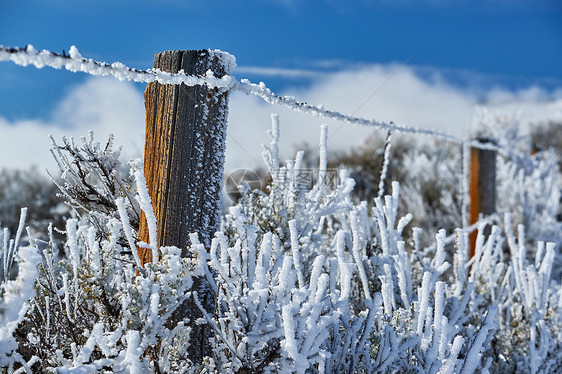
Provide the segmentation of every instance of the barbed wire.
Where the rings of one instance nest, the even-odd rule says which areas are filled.
[[[463,145],[465,144],[475,148],[498,151],[500,153],[504,153],[503,148],[495,144],[471,139],[467,139],[443,132],[435,130],[404,125],[395,124],[394,122],[388,122],[372,119],[367,119],[351,116],[335,111],[324,109],[323,105],[314,106],[306,103],[297,101],[294,97],[276,95],[262,83],[258,84],[252,83],[246,79],[244,79],[234,87],[238,90],[248,94],[252,94],[262,98],[265,101],[273,105],[280,105],[288,107],[293,110],[314,115],[320,117],[333,119],[339,121],[343,121],[364,126],[370,126],[388,130],[392,130],[400,132],[438,137]]]
[[[246,79],[238,81],[232,75],[225,75],[220,78],[215,77],[210,70],[205,76],[187,75],[181,70],[177,73],[170,73],[155,69],[142,70],[128,67],[120,62],[115,62],[111,64],[84,58],[75,46],[71,46],[68,56],[64,51],[60,54],[46,50],[39,51],[30,45],[24,48],[5,47],[0,45],[0,61],[10,61],[23,66],[32,65],[39,68],[47,66],[57,69],[63,68],[72,72],[82,72],[96,76],[113,76],[118,79],[146,83],[155,82],[174,85],[185,84],[189,86],[202,85],[226,90],[235,89],[244,93],[258,96],[269,104],[287,107],[292,110],[324,118],[394,131],[438,137],[456,143],[484,150],[492,150],[502,154],[506,154],[503,148],[493,143],[459,137],[448,133],[435,130],[404,125],[372,119],[361,118],[326,109],[321,105],[314,106],[304,102],[300,102],[291,96],[281,96],[274,93],[262,82],[258,84],[253,83]]]
[[[186,75],[181,69],[179,73],[170,73],[155,69],[141,70],[129,67],[117,61],[111,64],[100,62],[85,58],[80,54],[75,46],[71,46],[68,54],[60,54],[46,50],[38,51],[33,46],[29,45],[24,48],[13,48],[0,46],[0,61],[10,61],[22,66],[32,65],[38,68],[49,67],[57,69],[63,68],[72,72],[82,72],[96,76],[113,76],[122,81],[132,81],[144,83],[150,83],[155,82],[174,85],[185,84],[189,86],[206,85],[211,88],[230,89],[236,85],[235,78],[227,74],[221,78],[214,77],[211,71],[205,76]]]

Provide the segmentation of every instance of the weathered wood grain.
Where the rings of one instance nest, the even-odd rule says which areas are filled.
[[[175,246],[182,249],[182,257],[189,257],[190,233],[198,233],[201,242],[209,249],[212,236],[220,228],[221,194],[223,175],[228,103],[228,92],[203,86],[169,85],[149,83],[145,92],[146,122],[144,172],[157,221],[157,246]],[[182,69],[186,74],[204,76],[209,69],[219,78],[227,73],[219,54],[205,50],[193,51],[167,51],[155,54],[154,67],[167,72],[177,73]],[[190,321],[189,326],[192,330],[190,337],[189,358],[195,362],[201,362],[203,358],[211,353],[209,339],[211,332],[208,326],[194,323],[202,314],[192,299],[188,299],[171,317],[168,322],[171,327],[188,317]],[[192,290],[197,292],[204,308],[212,314],[214,306],[214,296],[203,278],[194,279]],[[148,226],[144,214],[140,220],[139,240],[149,243]],[[139,254],[143,265],[152,260],[151,250],[139,248]]]
[[[223,175],[228,92],[221,92],[217,89],[210,89],[206,86],[164,85],[157,83],[149,83],[145,92],[146,124],[144,168],[145,176],[157,220],[157,234],[158,246],[177,246],[182,249],[185,257],[190,233],[198,232],[202,243],[208,245],[220,223],[220,197]],[[155,55],[154,67],[169,72],[176,73],[183,69],[186,74],[203,75],[211,69],[218,78],[225,74],[225,67],[221,65],[220,60],[206,50],[198,51],[166,51]],[[139,239],[148,242],[148,229],[143,216],[139,231]],[[151,259],[148,251],[141,251],[143,262]]]

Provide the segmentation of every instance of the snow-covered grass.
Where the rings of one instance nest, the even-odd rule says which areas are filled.
[[[468,230],[457,229],[453,259],[445,251],[446,231],[434,232],[435,246],[423,250],[420,244],[420,229],[411,228],[412,215],[399,211],[400,185],[393,182],[391,191],[375,199],[372,208],[365,202],[354,203],[351,195],[355,182],[342,170],[338,186],[326,185],[321,177],[311,190],[302,189],[298,176],[303,160],[303,153],[280,165],[278,148],[279,132],[278,118],[274,118],[270,145],[264,149],[264,159],[272,177],[268,192],[246,190],[238,204],[232,206],[208,249],[192,234],[189,258],[180,258],[181,249],[172,247],[153,248],[153,262],[142,267],[136,253],[138,221],[141,209],[150,217],[140,165],[131,163],[131,173],[122,173],[111,141],[103,148],[91,136],[78,145],[68,140],[54,153],[60,163],[63,180],[59,185],[79,214],[66,222],[64,249],[52,238],[47,242],[29,238],[30,247],[19,247],[17,238],[11,244],[4,233],[3,261],[18,255],[19,274],[15,280],[3,279],[0,303],[0,319],[6,322],[0,331],[0,363],[6,371],[77,373],[99,372],[268,373],[550,373],[562,370],[561,284],[552,277],[556,248],[554,243],[531,243],[519,211],[505,212],[504,218],[488,231],[479,226],[475,257],[468,259]],[[528,173],[513,187],[509,196],[526,196],[523,216],[529,217],[531,238],[544,232],[538,202],[546,192],[559,188],[547,164],[535,165],[546,174]],[[190,315],[176,316],[184,302],[191,302],[202,311],[198,323],[209,324],[211,350],[202,362],[190,361]],[[326,131],[322,130],[319,173],[326,172]],[[202,295],[192,288],[195,280],[207,282],[210,295]],[[209,312],[202,306],[202,297],[214,299],[215,309]],[[505,160],[505,171],[520,168],[517,159]],[[539,186],[543,195],[522,191]],[[82,204],[84,193],[88,202],[97,199],[104,204]],[[84,163],[79,172],[72,160]],[[501,176],[520,175],[514,171]]]

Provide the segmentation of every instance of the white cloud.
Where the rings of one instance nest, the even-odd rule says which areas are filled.
[[[132,84],[122,82],[109,78],[90,78],[83,84],[73,88],[67,95],[53,110],[49,119],[22,120],[11,123],[0,116],[0,167],[15,168],[22,168],[34,164],[42,168],[55,169],[55,164],[51,157],[49,150],[51,143],[49,138],[50,134],[58,141],[62,135],[77,138],[87,135],[89,129],[94,130],[96,139],[102,142],[106,140],[109,133],[114,133],[117,142],[124,145],[124,156],[129,157],[136,154],[142,154],[144,138],[144,108],[142,94],[137,91]]]
[[[235,73],[238,75],[253,74],[257,74],[263,76],[279,77],[292,78],[322,78],[327,74],[314,70],[297,69],[275,68],[263,67],[249,66],[236,67]]]
[[[290,94],[300,100],[348,114],[415,126],[436,129],[461,136],[467,136],[479,99],[473,92],[452,85],[435,75],[429,80],[421,79],[414,68],[403,67],[396,74],[397,65],[358,66],[351,70],[323,74],[323,80],[312,79],[309,87],[289,90],[280,94]],[[142,94],[131,83],[123,83],[110,78],[92,78],[76,87],[55,107],[49,120],[28,120],[11,123],[0,117],[0,167],[23,167],[33,164],[52,168],[54,164],[50,160],[48,134],[82,137],[91,129],[95,131],[97,140],[103,141],[109,132],[115,134],[117,143],[123,144],[125,158],[142,155],[144,140],[144,108]],[[307,142],[314,146],[318,141],[320,123],[329,124],[329,149],[338,150],[360,146],[374,129],[322,119],[272,106],[255,97],[233,92],[230,99],[226,163],[226,169],[249,168],[261,165],[261,144],[269,142],[266,132],[271,126],[270,113],[275,112],[281,116],[281,156],[286,158],[292,155],[295,145]],[[521,110],[534,120],[562,112],[560,102],[546,100],[562,96],[562,91],[550,95],[540,88],[532,87],[525,90],[513,92],[498,89],[489,91],[487,95],[491,106],[506,111]],[[271,73],[293,76],[303,73],[277,70]]]

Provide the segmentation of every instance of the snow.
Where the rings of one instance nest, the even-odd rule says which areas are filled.
[[[460,372],[461,374],[470,373],[474,373],[479,365],[484,343],[488,337],[488,333],[496,329],[494,321],[497,311],[497,307],[491,306],[488,310],[487,314],[484,319],[484,322],[471,345]]]
[[[356,264],[359,274],[361,281],[364,294],[366,300],[372,300],[371,294],[369,288],[368,281],[364,265],[363,264],[363,257],[360,252],[360,250],[363,246],[363,243],[361,241],[359,229],[359,220],[358,216],[356,212],[352,212],[351,217],[351,225],[353,242],[352,247],[352,254]]]
[[[128,242],[130,250],[133,254],[135,262],[138,268],[142,267],[141,261],[138,254],[135,244],[130,224],[128,215],[125,207],[123,198],[116,199],[116,203],[124,232]]]
[[[392,144],[391,139],[392,141],[392,133],[393,132],[389,131],[386,140],[384,150],[383,167],[382,165],[381,172],[379,182],[379,188],[378,197],[384,196],[384,184],[387,177],[388,166],[390,161],[390,153]]]
[[[35,248],[31,247],[16,248],[19,268],[18,274],[15,280],[10,280],[0,283],[2,294],[0,298],[0,367],[4,367],[13,365],[14,360],[18,360],[27,366],[26,362],[21,360],[19,354],[13,352],[18,348],[13,334],[19,324],[24,318],[29,306],[29,300],[34,297],[35,293],[34,284],[38,275],[37,266],[41,261],[41,257]]]
[[[437,374],[451,374],[455,373],[455,368],[457,361],[458,356],[464,344],[465,339],[461,336],[457,336],[454,340],[449,356],[445,361],[443,365]]]
[[[127,368],[130,374],[142,374],[143,370],[140,358],[141,352],[139,345],[140,336],[138,331],[130,330],[127,333],[127,348],[123,362],[124,368]]]
[[[288,353],[295,363],[296,368],[298,373],[304,373],[306,369],[306,365],[301,364],[306,361],[306,357],[302,356],[299,352],[296,342],[295,337],[295,323],[293,319],[293,314],[291,306],[286,305],[282,307],[282,313],[284,332],[285,339],[283,342],[284,348]]]
[[[142,167],[138,167],[134,174],[138,190],[138,201],[142,210],[145,214],[146,219],[149,232],[149,247],[152,251],[152,262],[154,263],[158,261],[157,234],[156,218],[152,209],[151,198],[148,192],[148,190]]]
[[[299,249],[299,233],[296,220],[289,221],[289,226],[291,238],[291,246],[294,264],[297,274],[299,285],[299,287],[303,287],[305,283],[304,278]]]

